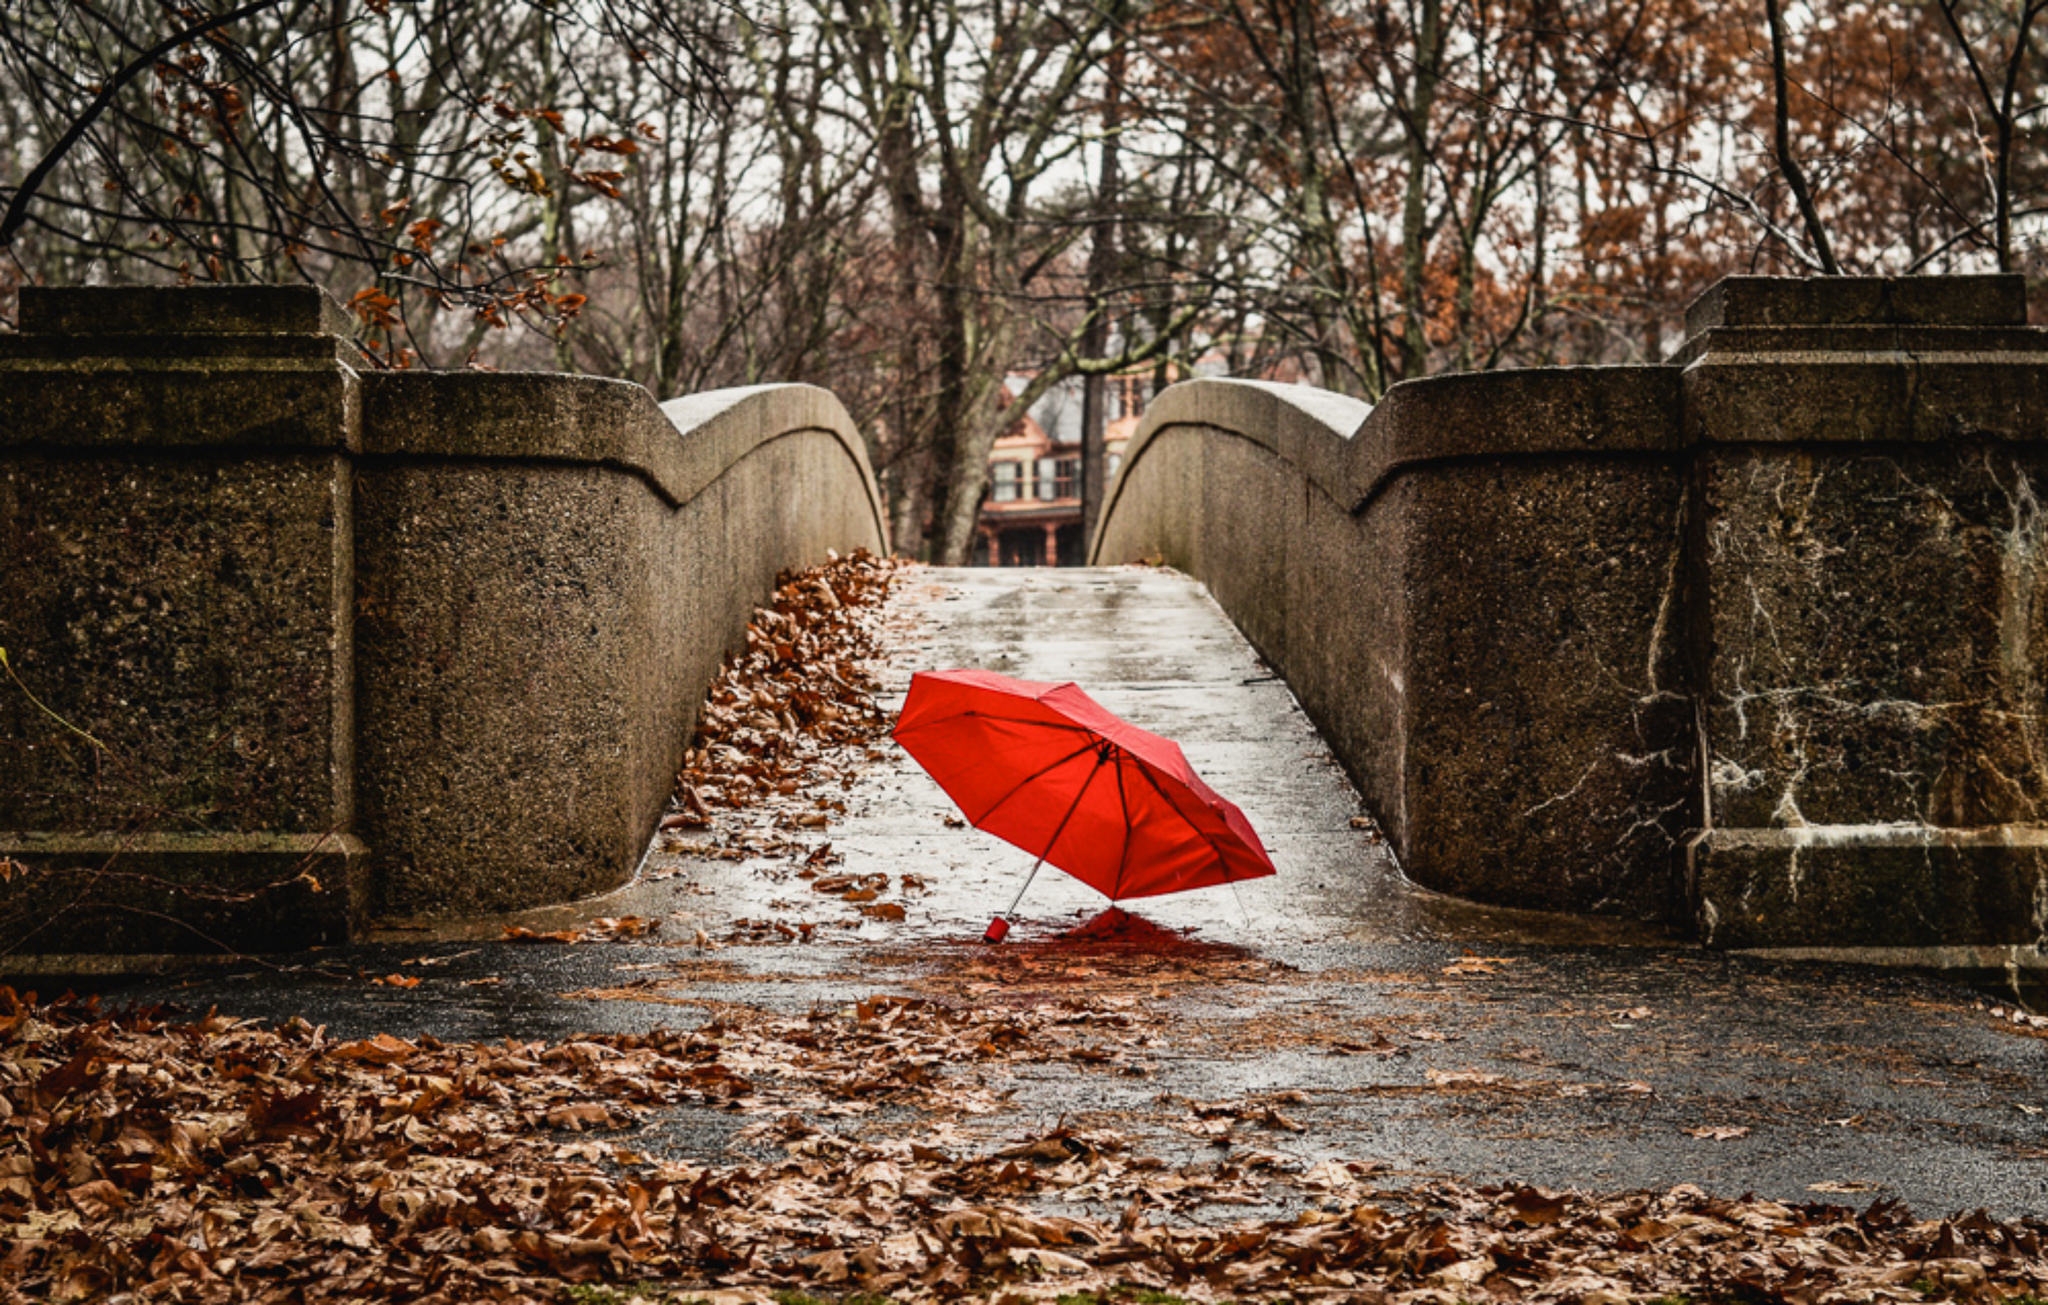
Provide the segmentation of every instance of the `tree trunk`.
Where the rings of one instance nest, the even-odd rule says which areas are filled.
[[[996,406],[996,390],[1005,384],[1004,376],[983,373],[1001,369],[1001,360],[1012,356],[1010,325],[1005,322],[992,327],[996,337],[974,352],[985,364],[958,366],[939,412],[943,425],[939,445],[947,454],[936,478],[940,490],[933,514],[934,560],[944,565],[965,565],[970,556],[975,527],[988,477],[988,462],[994,441],[1008,424],[1008,410]],[[957,338],[969,344],[976,340],[964,326]]]
[[[1089,357],[1100,358],[1107,352],[1109,306],[1103,297],[1117,273],[1117,219],[1120,186],[1119,165],[1122,78],[1126,56],[1121,42],[1109,53],[1102,120],[1103,141],[1088,273],[1088,300],[1091,317],[1083,347]],[[1084,560],[1092,543],[1106,488],[1106,376],[1093,372],[1084,379],[1081,470],[1081,546]]]
[[[1836,260],[1805,175],[1792,152],[1790,125],[1789,84],[1782,17],[1778,0],[1764,0],[1772,50],[1772,69],[1774,92],[1775,150],[1781,174],[1791,192],[1821,271],[1828,275],[1841,275],[1841,269]]]
[[[1429,357],[1425,279],[1427,264],[1426,208],[1430,157],[1429,129],[1436,95],[1442,44],[1441,0],[1421,0],[1415,38],[1415,61],[1408,100],[1407,174],[1402,219],[1403,378],[1418,377],[1427,374]]]

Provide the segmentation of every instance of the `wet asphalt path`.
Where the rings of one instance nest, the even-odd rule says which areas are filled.
[[[640,883],[593,901],[518,917],[535,929],[624,914],[663,918],[662,943],[543,947],[498,943],[504,920],[392,930],[381,941],[270,966],[246,963],[198,975],[95,983],[121,996],[272,1018],[305,1013],[341,1035],[431,1033],[444,1039],[525,1038],[698,1022],[720,1001],[798,1010],[889,989],[961,1001],[1108,999],[1141,1015],[1144,1029],[1115,1074],[1024,1061],[990,1084],[1007,1108],[970,1124],[993,1140],[1031,1136],[1059,1120],[1123,1128],[1167,1158],[1203,1161],[1259,1149],[1304,1165],[1336,1155],[1383,1165],[1382,1182],[1430,1175],[1604,1189],[1698,1184],[1712,1191],[1858,1204],[1893,1196],[1931,1214],[1985,1206],[2002,1215],[2048,1212],[2048,1038],[1991,1017],[1992,997],[1934,977],[1709,954],[1649,931],[1477,909],[1414,889],[1370,830],[1353,829],[1359,799],[1293,701],[1197,584],[1168,571],[907,571],[891,606],[884,706],[895,707],[914,668],[976,665],[1026,678],[1077,681],[1113,712],[1180,741],[1195,768],[1248,813],[1281,871],[1274,879],[1142,903],[1144,919],[1179,936],[1161,956],[1140,933],[1089,941],[1070,932],[1104,905],[1095,893],[1048,871],[1032,886],[1011,944],[985,949],[973,941],[1030,867],[1029,857],[975,830],[949,827],[945,797],[893,746],[855,779],[828,837],[850,873],[890,874],[905,920],[871,921],[793,877],[788,857],[711,862],[658,842]],[[1279,1099],[1289,1127],[1238,1126],[1225,1146],[1191,1132],[1188,1101]],[[716,1153],[736,1126],[731,1116],[685,1112],[663,1126],[664,1146]],[[728,938],[737,919],[811,922],[814,941],[700,948],[693,937]],[[367,983],[390,972],[421,979],[413,989]]]

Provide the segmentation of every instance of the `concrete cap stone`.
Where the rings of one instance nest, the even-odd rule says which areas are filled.
[[[1729,276],[1710,287],[1688,306],[1686,321],[1691,336],[1718,327],[1863,326],[2024,326],[2028,320],[2024,278],[2015,273],[1962,276],[1804,277]]]
[[[346,310],[319,286],[299,285],[21,287],[18,322],[23,333],[49,335],[203,335],[350,335],[354,327]]]

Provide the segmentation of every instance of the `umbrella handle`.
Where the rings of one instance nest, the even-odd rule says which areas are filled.
[[[1006,911],[999,914],[993,919],[984,935],[983,942],[992,944],[1001,943],[1010,929],[1009,918],[1014,915],[1021,900],[1044,860],[1045,856],[1041,855]]]

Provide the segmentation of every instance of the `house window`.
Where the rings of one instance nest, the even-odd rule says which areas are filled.
[[[1041,501],[1049,501],[1057,497],[1057,481],[1056,460],[1052,458],[1039,458],[1036,465],[1037,475],[1037,485],[1035,497]]]
[[[1053,497],[1063,499],[1077,498],[1080,494],[1080,458],[1062,458],[1057,460],[1055,470],[1054,493]]]
[[[1144,392],[1147,382],[1139,376],[1116,377],[1112,389],[1115,410],[1114,419],[1141,417],[1145,397]]]
[[[1000,461],[993,464],[993,500],[997,502],[1013,502],[1023,497],[1023,465],[1015,461]]]

